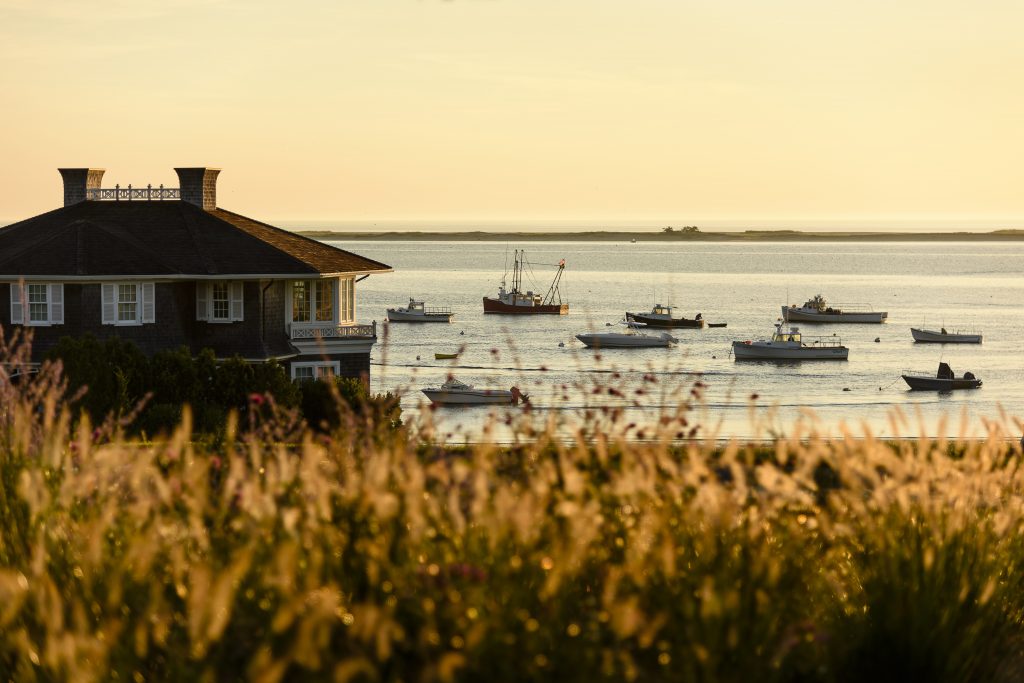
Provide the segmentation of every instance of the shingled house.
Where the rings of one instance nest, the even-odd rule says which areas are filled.
[[[115,335],[134,342],[145,353],[184,346],[196,353],[208,347],[219,357],[240,356],[254,363],[278,358],[296,380],[332,374],[368,378],[370,351],[376,340],[376,325],[357,323],[356,282],[372,274],[392,271],[389,266],[216,207],[217,168],[177,168],[180,188],[101,187],[103,169],[59,168],[64,184],[64,207],[0,228],[0,323],[33,328],[33,360],[38,360],[62,337],[90,333],[99,338]]]

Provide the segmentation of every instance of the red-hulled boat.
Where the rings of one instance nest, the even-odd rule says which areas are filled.
[[[503,278],[496,298],[488,297],[483,298],[484,313],[529,315],[536,314],[545,314],[564,315],[568,313],[569,305],[562,302],[559,286],[565,266],[564,258],[557,265],[557,271],[546,295],[542,296],[531,291],[521,292],[523,267],[526,263],[524,251],[515,250],[511,289],[507,288],[505,276]]]

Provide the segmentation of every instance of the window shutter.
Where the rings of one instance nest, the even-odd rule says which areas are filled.
[[[23,287],[20,283],[14,282],[10,284],[11,324],[23,324],[24,320],[24,291]]]
[[[116,321],[115,284],[101,284],[102,294],[101,292],[102,310],[102,324],[107,324],[114,325]]]
[[[64,316],[63,283],[49,284],[49,320],[51,324],[63,324]]]
[[[230,282],[230,316],[232,321],[242,321],[244,318],[244,282]]]
[[[141,291],[141,295],[142,309],[141,323],[155,323],[155,283],[147,282],[140,285]]]
[[[209,285],[204,282],[196,282],[196,319],[199,321],[208,321],[209,317]]]

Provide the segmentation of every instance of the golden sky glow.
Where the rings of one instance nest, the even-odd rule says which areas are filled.
[[[166,0],[0,0],[0,219],[21,219],[55,207],[62,197],[57,166],[106,167],[105,184],[176,184],[173,165],[220,166],[220,206],[270,220],[335,219],[348,221],[481,219],[500,220],[663,221],[785,225],[820,219],[839,221],[959,220],[1020,226],[1024,217],[1024,39],[1024,4],[1018,1],[862,0],[853,3],[810,0]]]

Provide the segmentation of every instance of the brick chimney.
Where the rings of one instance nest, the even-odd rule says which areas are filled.
[[[62,177],[64,189],[64,207],[87,200],[87,190],[100,189],[105,169],[83,168],[59,168],[58,170]]]
[[[175,168],[179,181],[181,200],[209,211],[216,208],[216,182],[221,169],[202,167],[192,168]]]

